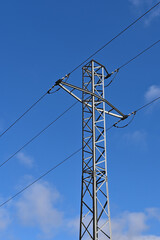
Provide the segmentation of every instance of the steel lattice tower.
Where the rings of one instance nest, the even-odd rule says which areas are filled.
[[[69,84],[61,79],[57,81],[57,84],[75,98],[82,103],[82,180],[81,201],[80,224],[80,229],[79,240],[97,240],[112,239],[110,214],[108,186],[107,167],[106,137],[105,113],[124,120],[127,117],[109,102],[105,99],[104,88],[104,81],[108,79],[110,75],[104,66],[93,60],[92,60],[82,68],[82,88]],[[82,92],[82,99],[73,93],[74,89]],[[106,104],[109,109],[105,110]]]
[[[80,233],[79,239],[88,239],[85,237],[89,237],[89,239],[101,239],[100,235],[103,235],[110,239],[111,239],[111,226],[110,219],[109,196],[108,190],[107,167],[106,140],[105,117],[105,105],[104,101],[98,98],[87,93],[83,92],[82,103],[83,101],[82,110],[83,113],[82,118],[82,126],[83,130],[82,141],[82,182],[81,205]],[[95,61],[91,61],[90,63],[83,67],[83,84],[82,88],[96,94],[104,99],[104,74],[108,75],[105,71],[104,67],[100,65],[95,63]],[[87,105],[89,104],[93,107],[91,108]]]

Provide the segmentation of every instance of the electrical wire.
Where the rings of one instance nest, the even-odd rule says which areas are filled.
[[[67,161],[72,157],[82,150],[82,147],[78,149],[77,150],[62,161],[48,170],[43,174],[25,187],[15,194],[2,203],[0,204],[0,208],[5,205],[13,199],[22,193],[33,185],[40,180],[50,173],[57,168],[63,164]],[[107,129],[106,131],[110,130],[113,126],[114,124],[108,128]]]
[[[133,115],[131,120],[126,124],[122,126],[118,126],[117,124],[122,121],[124,120],[121,120],[114,124],[113,126],[117,128],[121,128],[121,129],[126,127],[130,125],[134,119],[136,114],[136,112],[134,112],[130,115]]]
[[[51,92],[50,90],[49,94],[53,94],[59,91],[61,88],[59,88],[55,90]]]
[[[113,41],[121,35],[151,11],[160,4],[160,1],[152,7],[142,15],[124,29],[109,41],[95,52],[91,55],[84,61],[75,68],[69,73],[69,75],[75,71],[90,59],[102,50]],[[10,201],[24,191],[30,187],[35,183],[48,174],[66,161],[82,149],[79,149],[67,158],[42,175],[33,182],[7,200],[8,201],[3,202],[0,206],[1,207]],[[40,135],[47,129],[55,122],[73,107],[77,102],[76,102],[46,127],[36,135],[29,141],[24,145],[10,157],[0,165],[0,167],[1,167],[17,154],[19,152],[28,145]],[[51,91],[55,86],[54,84],[53,86],[29,108],[7,128],[4,132],[0,134],[0,138],[1,137],[10,129],[24,116],[39,102],[49,93],[51,93]],[[149,47],[127,62],[118,68],[118,70],[122,68],[141,55],[155,45],[159,43],[160,40],[159,40],[153,44]],[[159,99],[160,99],[160,96],[149,103],[145,105],[133,112],[135,117],[135,113],[146,107]],[[106,130],[110,130],[113,126],[114,128],[116,124],[122,120],[120,120],[115,124],[114,124]],[[129,123],[124,126],[128,126],[130,122],[134,120],[132,119]],[[114,79],[107,85],[109,86]],[[54,93],[60,90],[58,88]]]
[[[11,129],[18,121],[22,118],[33,108],[48,94],[53,94],[59,91],[61,89],[59,88],[54,91],[52,92],[51,93],[52,89],[57,85],[55,84],[44,94],[35,102],[19,117],[5,130],[0,134],[0,138],[1,137]],[[68,80],[69,75],[66,75],[63,79],[67,78]]]
[[[109,83],[103,87],[105,88],[111,85],[112,82],[116,79],[119,69],[116,70],[118,71],[114,71],[115,74]],[[112,75],[112,74],[111,73],[111,75]]]
[[[71,74],[75,71],[90,59],[102,50],[113,41],[125,32],[134,25],[145,16],[160,4],[160,1],[153,6],[147,11],[134,21],[120,32],[109,41],[96,51],[85,60],[71,71],[69,74]]]
[[[133,112],[133,113],[136,112],[136,113],[140,111],[150,105],[159,100],[160,100],[160,96],[156,98],[144,105]]]
[[[159,40],[155,42],[151,45],[142,51],[134,57],[133,58],[129,60],[118,68],[117,67],[116,71],[119,70],[133,61],[147,51],[157,44],[160,43],[160,40]]]
[[[113,41],[121,35],[131,27],[135,24],[141,19],[155,8],[160,4],[160,1],[153,6],[147,11],[138,18],[125,28],[109,41],[95,52],[91,55],[89,57],[76,67],[67,75],[63,78],[68,78],[70,74],[71,74],[75,71],[90,59],[102,50]],[[0,134],[0,138],[1,137],[11,129],[15,124],[31,110],[35,105],[39,102],[49,93],[54,93],[60,90],[60,88],[56,91],[55,92],[51,92],[51,90],[56,86],[54,85],[43,95],[33,104],[19,117],[4,131]],[[110,82],[109,86],[111,84]],[[133,58],[132,61],[134,60]],[[121,68],[123,67],[122,65]],[[125,65],[127,65],[126,63]]]
[[[113,75],[114,74],[115,74],[109,83],[103,87],[105,88],[111,85],[111,84],[115,79],[116,78],[118,73],[119,73],[119,70],[127,65],[133,61],[140,56],[146,52],[159,43],[160,43],[160,40],[159,40],[155,42],[145,49],[129,60],[115,70],[109,74],[109,77]]]
[[[80,148],[73,153],[58,164],[53,167],[47,171],[42,175],[35,180],[31,183],[15,194],[11,197],[9,198],[1,204],[0,203],[0,208],[6,204],[19,195],[30,187],[37,182],[54,170],[58,167],[64,163],[76,154],[82,150],[82,148]],[[125,125],[120,127],[116,125],[119,123],[124,120],[121,119],[119,120],[115,123],[109,127],[108,127],[106,131],[108,131],[114,127],[121,128],[127,127],[133,120],[135,116],[135,114],[143,109],[148,106],[152,104],[156,101],[160,99],[160,97],[157,97],[157,98],[146,104],[129,114],[127,115],[129,116],[133,115],[132,119]],[[73,104],[70,108],[77,103],[77,102]]]
[[[34,107],[49,93],[47,92],[44,94],[34,103],[19,117],[5,130],[0,134],[0,138],[1,137],[11,129],[19,120],[23,117]]]
[[[0,205],[1,208],[3,206],[16,197],[26,190],[34,184],[40,180],[54,170],[63,164],[68,160],[79,152],[81,152],[79,151],[83,148],[81,148],[77,150],[69,156],[62,161],[56,165],[54,166],[50,169],[35,180],[31,183],[21,190],[5,201],[1,204]]]
[[[149,106],[155,102],[159,100],[160,100],[160,96],[156,98],[146,104],[135,110],[129,114],[128,115],[128,116],[132,116],[132,118],[126,125],[122,126],[120,126],[116,125],[122,121],[125,121],[121,119],[119,120],[114,124],[112,124],[114,125],[110,127],[123,128],[124,128],[131,124],[135,117],[136,113]]]
[[[36,139],[38,137],[46,130],[52,125],[66,113],[78,103],[78,101],[77,101],[68,108],[54,120],[48,125],[37,134],[30,140],[19,149],[6,160],[2,163],[0,164],[0,168],[4,165],[10,160],[23,149]],[[160,98],[160,97],[158,97],[156,98],[150,102],[146,104],[134,111],[130,114],[128,116],[134,115],[135,117],[135,114],[144,108],[154,103],[154,102],[159,100]],[[112,127],[123,128],[128,126],[133,121],[134,117],[133,116],[133,120],[132,118],[131,121],[124,126],[121,127],[116,125],[121,122],[122,121],[124,120],[121,119],[117,122],[107,129],[107,131],[111,129]]]
[[[79,102],[76,102],[73,104],[62,113],[54,120],[48,125],[44,128],[37,134],[31,139],[26,143],[19,149],[6,160],[4,162],[0,163],[0,168],[4,165],[10,160],[23,149],[36,139],[38,137],[46,130],[52,125],[66,113],[78,103]]]

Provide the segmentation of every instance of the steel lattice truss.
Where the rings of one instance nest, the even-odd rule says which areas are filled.
[[[109,202],[108,191],[107,169],[106,160],[106,141],[105,118],[105,105],[104,101],[87,93],[83,92],[83,126],[83,150],[82,183],[81,208],[80,239],[111,239],[110,218]],[[83,67],[83,86],[82,88],[96,94],[104,99],[104,67],[92,61],[90,63]],[[106,71],[105,73],[107,76],[108,74]],[[89,103],[92,107],[88,106]]]
[[[79,240],[103,240],[112,239],[111,230],[109,200],[108,186],[107,169],[106,137],[105,114],[108,114],[125,120],[126,116],[104,98],[104,81],[110,76],[104,66],[93,60],[92,60],[82,68],[83,78],[82,88],[69,84],[61,79],[56,83],[63,89],[82,103],[82,168],[82,179],[81,202],[80,231]],[[82,99],[73,93],[75,89],[82,92]],[[107,110],[104,108],[107,103]]]

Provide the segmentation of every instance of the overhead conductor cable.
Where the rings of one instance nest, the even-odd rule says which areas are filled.
[[[125,32],[139,21],[145,16],[157,7],[160,3],[160,1],[159,1],[147,11],[134,21],[120,32],[109,41],[96,51],[80,64],[76,67],[68,74],[64,77],[68,76],[75,71],[90,59],[94,56],[101,51],[112,42],[120,36]],[[0,134],[0,138],[1,137],[6,133],[22,118],[34,107],[38,104],[37,103],[41,101],[47,94],[52,93],[51,90],[55,87],[54,85],[43,95],[33,104],[19,117],[4,131]],[[60,88],[58,88],[54,93],[60,90]]]

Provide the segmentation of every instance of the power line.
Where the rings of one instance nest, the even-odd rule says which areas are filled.
[[[69,156],[59,163],[50,169],[46,172],[31,183],[21,190],[7,200],[1,204],[0,203],[0,207],[4,206],[6,204],[17,196],[19,195],[34,184],[40,180],[51,172],[57,168],[61,165],[63,164],[68,160],[79,152],[81,152],[79,151],[83,148],[81,148],[77,150]]]
[[[1,208],[3,206],[13,199],[19,195],[30,187],[37,182],[47,175],[61,165],[71,158],[73,156],[79,152],[83,148],[80,148],[73,153],[58,164],[53,167],[47,171],[42,175],[35,180],[31,183],[18,192],[8,199],[1,204],[0,205]],[[160,99],[160,97],[157,97],[157,98],[146,104],[134,111],[127,116],[129,116],[133,115],[133,117],[129,122],[129,123],[124,126],[120,127],[117,126],[117,124],[125,120],[119,120],[115,123],[109,127],[108,127],[106,131],[108,131],[114,127],[121,128],[127,127],[133,120],[136,113],[143,109],[144,108],[152,104],[156,101]],[[68,110],[75,105],[78,101],[77,102],[73,104],[69,109],[68,107]],[[51,125],[50,123],[49,127]]]
[[[32,142],[38,137],[46,130],[52,125],[66,113],[78,103],[79,102],[76,102],[73,104],[62,113],[54,120],[48,125],[44,128],[37,134],[25,144],[13,154],[6,160],[2,163],[0,164],[0,168],[4,165],[10,160],[18,153]]]
[[[146,52],[159,43],[160,43],[160,40],[159,40],[155,42],[142,51],[132,58],[119,67],[110,74],[108,75],[110,76],[114,74],[115,74],[111,80],[108,84],[104,86],[105,88],[109,86],[115,79],[116,78],[118,73],[119,73],[119,70],[133,61]]]
[[[114,37],[104,45],[96,51],[85,60],[71,71],[69,74],[71,74],[75,71],[90,59],[102,50],[113,41],[121,35],[130,28],[134,25],[146,15],[150,12],[160,4],[160,1],[152,7],[138,18],[125,28]]]
[[[30,140],[19,149],[7,159],[7,160],[0,164],[0,168],[10,160],[18,153],[32,142],[46,130],[52,125],[66,113],[79,102],[77,101],[68,108],[53,121],[43,129]],[[134,111],[130,114],[129,115],[129,116],[133,114],[135,115],[137,112],[146,107],[150,105],[156,101],[160,99],[160,97],[157,97],[157,98],[146,104],[138,109]],[[107,129],[108,130],[113,127],[122,128],[126,127],[133,121],[134,117],[133,118],[129,123],[122,127],[117,126],[118,123],[122,121],[123,120],[120,120]],[[160,40],[158,41],[157,42],[153,44],[149,47],[147,49],[150,49],[152,45],[153,46],[160,41]],[[141,52],[142,53],[137,55],[137,56],[141,55],[141,54],[148,50],[145,49],[144,51]],[[132,61],[131,60],[129,61],[128,62],[128,63]],[[134,59],[137,57],[132,58]],[[123,64],[122,66],[124,66]],[[45,96],[44,94],[43,96]],[[39,100],[40,102],[40,99]]]
[[[160,100],[160,96],[156,98],[144,105],[137,109],[133,111],[129,114],[127,115],[130,116],[134,116],[132,118],[126,125],[122,126],[118,126],[117,124],[121,122],[122,121],[124,121],[122,119],[118,120],[115,124],[114,123],[112,127],[111,125],[111,129],[113,127],[120,128],[124,128],[128,126],[130,124],[131,124],[135,117],[136,113],[147,107],[157,101]]]
[[[0,134],[0,138],[1,137],[13,127],[18,121],[28,113],[31,109],[37,105],[37,103],[38,103],[46,96],[48,92],[47,92],[43,95],[34,103],[19,117],[4,131]]]
[[[134,113],[135,112],[136,113],[140,111],[150,105],[159,100],[160,100],[160,96],[158,97],[144,105],[133,112]]]
[[[120,128],[121,128],[121,129],[126,127],[130,125],[134,119],[136,114],[136,112],[135,112],[130,115],[133,115],[130,121],[126,124],[122,126],[118,126],[117,124],[123,120],[120,120],[113,125],[113,127]]]
[[[62,161],[56,165],[54,166],[39,177],[33,181],[33,182],[29,184],[18,192],[11,197],[9,198],[1,204],[0,203],[0,208],[6,204],[19,195],[29,188],[37,182],[43,178],[54,170],[58,167],[65,163],[68,160],[82,150],[82,147],[78,149],[77,150]],[[107,129],[106,131],[110,130],[113,126],[114,124],[108,128]]]
[[[110,82],[106,85],[103,87],[105,88],[111,85],[111,84],[116,78],[119,71],[118,69],[116,70],[110,74],[110,76],[115,73],[115,74],[112,78]]]
[[[51,90],[56,86],[54,85],[53,84],[52,88],[51,88],[44,94],[35,102],[21,115],[19,116],[21,117],[19,117],[5,130],[0,134],[0,138],[1,137],[11,129],[18,121],[22,118],[33,108],[48,94],[49,94]],[[58,91],[58,89],[54,91],[54,93]]]
[[[77,101],[68,108],[54,120],[48,125],[37,134],[30,140],[19,149],[6,160],[2,163],[0,164],[0,168],[4,165],[10,160],[23,149],[27,146],[32,142],[46,130],[52,125],[66,113],[78,103],[78,101]],[[157,97],[157,98],[148,103],[144,105],[138,109],[134,111],[130,114],[127,116],[131,116],[133,113],[134,115],[142,109],[154,103],[154,102],[159,100],[160,98],[160,97]],[[113,127],[122,128],[126,127],[132,122],[134,118],[129,122],[129,123],[122,127],[119,127],[116,125],[122,121],[121,119],[117,122],[107,129],[108,130],[109,130]]]
[[[120,32],[114,37],[104,45],[91,55],[89,57],[76,67],[67,75],[62,79],[68,78],[70,74],[71,74],[75,71],[85,63],[91,58],[96,55],[96,54],[102,50],[113,41],[121,35],[131,27],[135,24],[146,15],[156,7],[160,4],[160,1],[152,7],[142,15],[134,21],[124,29]],[[23,117],[39,102],[49,93],[51,93],[51,90],[56,86],[54,85],[43,95],[33,104],[19,117],[4,131],[0,134],[0,138],[1,137],[11,129],[19,120]],[[61,89],[57,89],[54,93],[60,90]]]
[[[142,51],[134,57],[129,60],[118,68],[117,70],[119,70],[130,63],[137,58],[147,51],[149,50],[157,44],[160,43],[160,40],[159,40],[155,42],[151,45]]]

